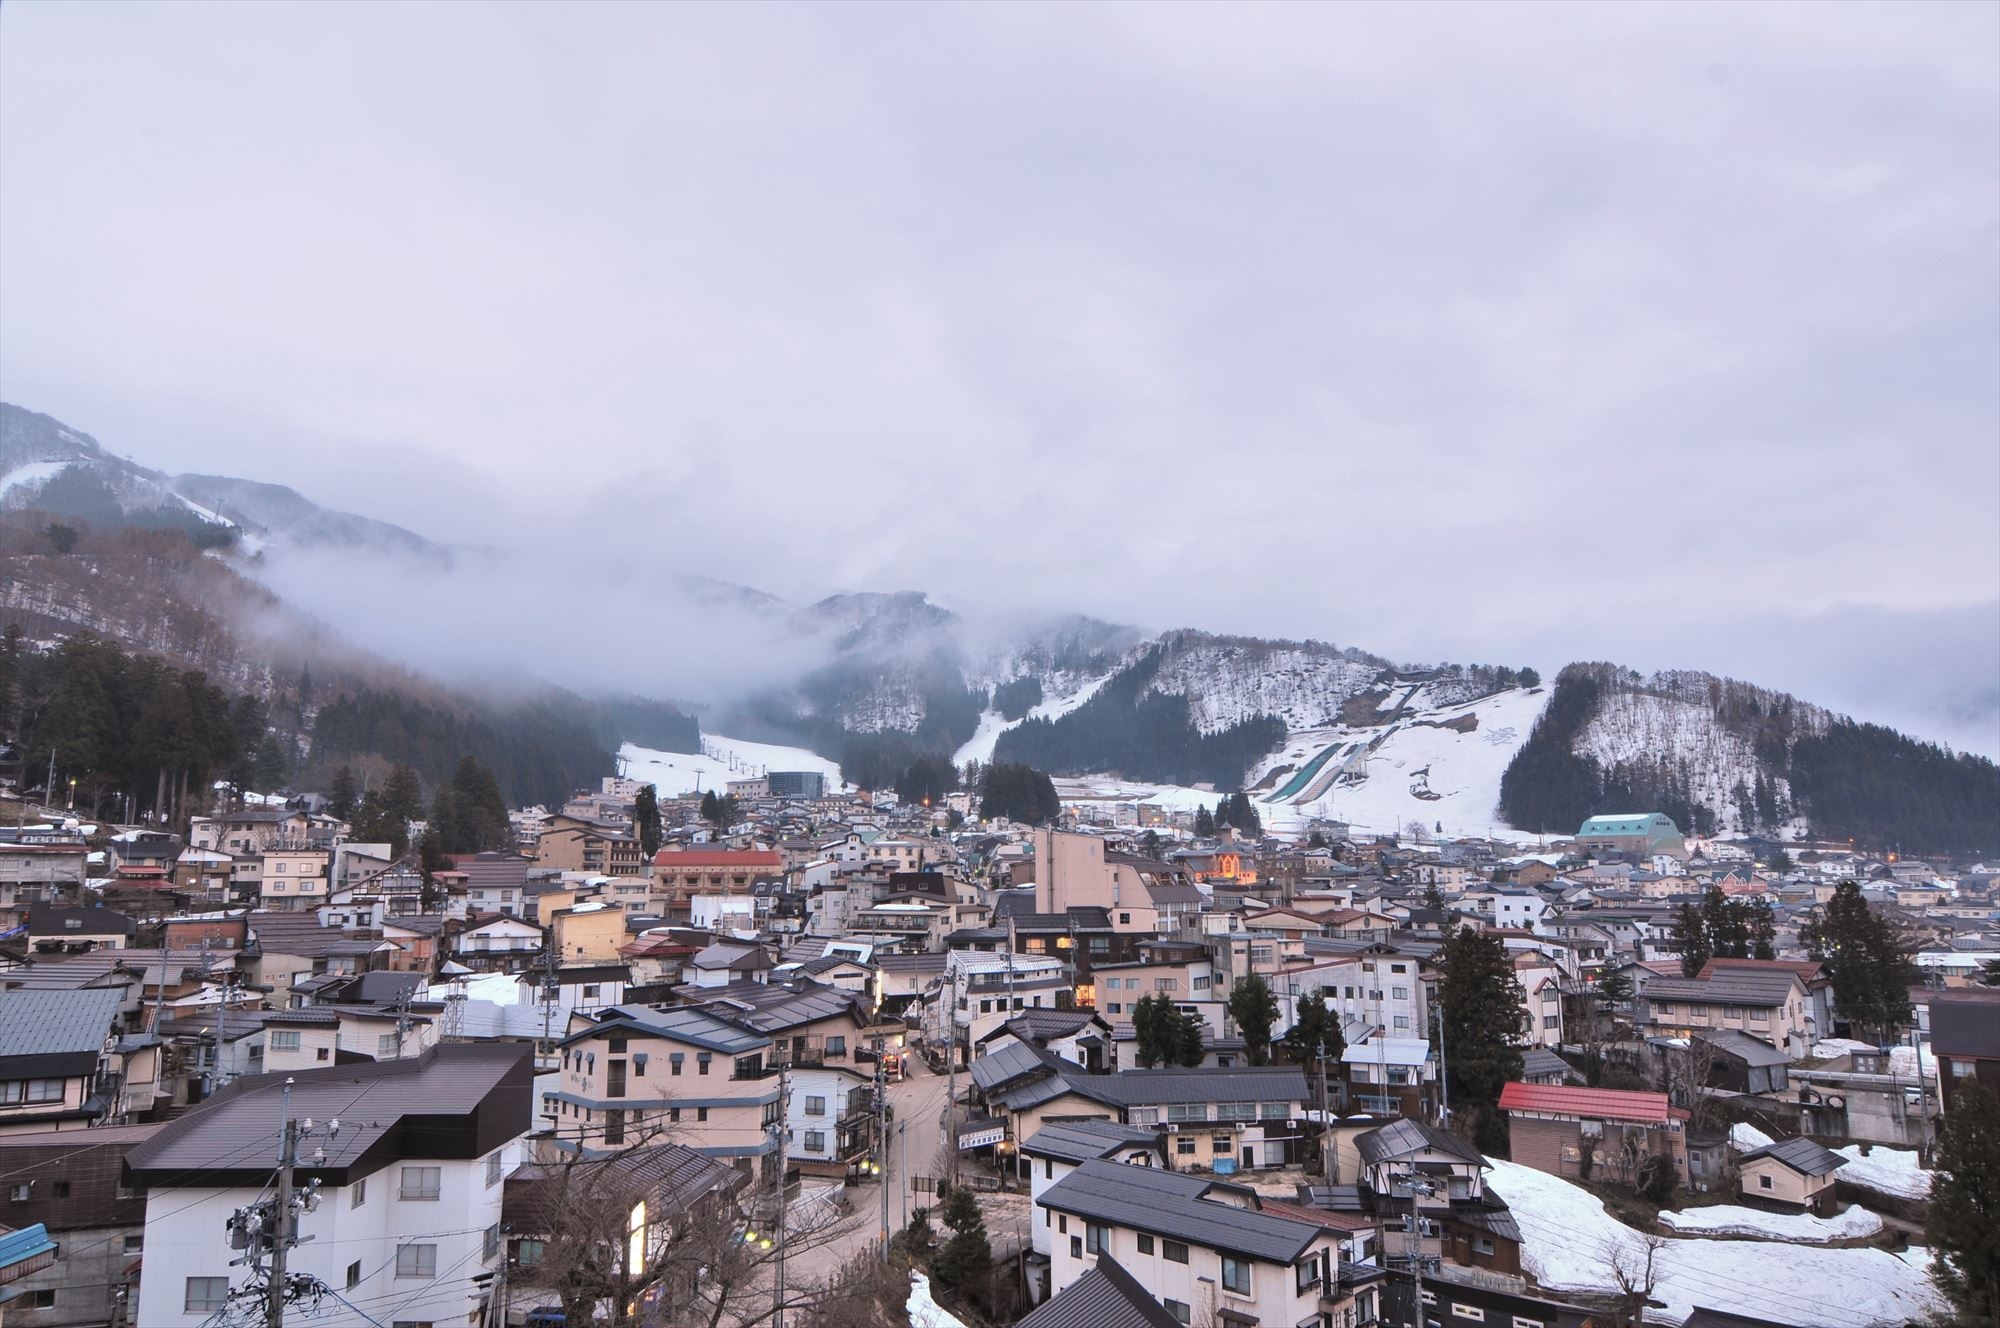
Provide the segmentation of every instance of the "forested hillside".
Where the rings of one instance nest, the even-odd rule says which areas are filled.
[[[1502,777],[1500,810],[1509,823],[1524,829],[1568,834],[1592,813],[1659,810],[1698,833],[1734,832],[1779,835],[1798,829],[1879,849],[1918,854],[1989,854],[2000,850],[2000,770],[1984,758],[1950,752],[1879,726],[1858,724],[1777,692],[1701,673],[1673,672],[1645,676],[1607,664],[1572,664],[1559,674],[1550,703]]]
[[[1228,792],[1239,788],[1249,765],[1286,738],[1285,721],[1264,713],[1244,718],[1207,734],[1200,730],[1188,695],[1149,690],[1165,655],[1165,647],[1156,644],[1108,681],[1084,704],[1055,720],[1032,718],[1000,735],[993,759],[1066,775],[1111,769],[1130,778],[1180,784],[1208,783]]]

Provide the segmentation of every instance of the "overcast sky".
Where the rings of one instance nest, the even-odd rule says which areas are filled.
[[[1408,659],[1615,660],[1728,670],[1992,751],[2000,742],[2000,355],[2000,5],[1357,5],[94,5],[9,2],[0,13],[0,390],[155,466],[263,477],[445,540],[569,547],[579,560],[631,555],[805,599],[836,589],[923,589],[957,608],[1079,610],[1137,624],[1321,637]]]

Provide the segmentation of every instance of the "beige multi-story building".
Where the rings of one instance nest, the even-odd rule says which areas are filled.
[[[613,876],[642,875],[645,870],[644,856],[638,838],[624,825],[599,822],[562,814],[547,817],[536,844],[535,863],[538,867]]]
[[[773,1059],[771,1038],[697,1007],[656,1008],[627,1005],[572,1018],[570,1035],[561,1043],[557,1087],[543,1096],[542,1110],[562,1146],[600,1152],[676,1141],[748,1169],[753,1158],[769,1154],[773,1127],[782,1119],[781,1084]]]
[[[329,854],[326,850],[298,848],[268,850],[262,853],[260,895],[261,906],[277,911],[309,911],[329,901]]]
[[[627,941],[625,912],[608,903],[593,901],[554,911],[548,919],[553,951],[563,964],[610,963],[617,961],[620,949]]]
[[[1807,1055],[1810,1045],[1807,992],[1797,972],[1718,968],[1708,979],[1654,978],[1644,986],[1642,1027],[1648,1036],[1687,1037],[1698,1031],[1725,1029],[1740,1030],[1798,1059]]]

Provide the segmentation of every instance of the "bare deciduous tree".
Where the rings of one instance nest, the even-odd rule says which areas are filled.
[[[1656,1234],[1634,1233],[1630,1236],[1606,1240],[1605,1253],[1612,1274],[1620,1289],[1619,1323],[1630,1328],[1642,1328],[1646,1311],[1659,1277],[1659,1256],[1669,1245],[1667,1238]]]

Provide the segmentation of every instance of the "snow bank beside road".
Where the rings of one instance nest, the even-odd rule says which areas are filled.
[[[1849,1145],[1834,1151],[1847,1161],[1836,1174],[1837,1179],[1893,1196],[1922,1200],[1929,1198],[1934,1173],[1921,1167],[1916,1152],[1876,1145],[1864,1156],[1859,1145]]]

